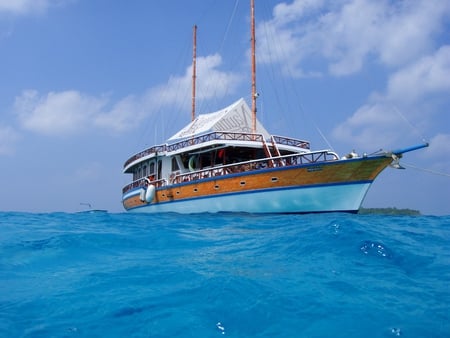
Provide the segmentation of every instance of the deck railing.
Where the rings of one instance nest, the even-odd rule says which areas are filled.
[[[183,140],[172,144],[166,144],[154,146],[144,150],[132,156],[125,162],[124,167],[125,168],[131,163],[143,157],[160,152],[170,151],[175,151],[190,146],[208,142],[215,140],[234,141],[245,141],[264,142],[264,137],[260,134],[224,132],[211,132],[209,133],[189,138]],[[279,144],[299,147],[305,149],[310,149],[310,144],[306,141],[278,136],[274,136],[274,140]]]
[[[307,141],[290,138],[279,136],[273,135],[273,138],[277,144],[299,147],[305,149],[310,149],[310,143]]]
[[[124,165],[124,169],[125,168],[131,163],[140,158],[156,153],[160,152],[164,152],[166,149],[167,145],[163,144],[165,145],[160,145],[154,146],[138,153],[134,155],[127,160]]]
[[[225,165],[212,167],[186,173],[172,174],[168,181],[164,179],[152,182],[157,187],[168,185],[177,184],[208,178],[239,173],[249,171],[253,171],[270,168],[316,163],[335,161],[339,159],[336,153],[325,150],[301,154],[293,154],[262,159],[247,161]],[[134,188],[144,186],[146,183],[145,178],[141,178],[127,185],[123,189],[123,194],[124,194]]]
[[[147,185],[148,183],[145,177],[134,181],[131,183],[125,186],[122,191],[123,193],[124,194],[134,188],[143,187]],[[155,185],[155,187],[159,187],[167,185],[167,180],[165,179],[161,179],[159,180],[151,181],[151,184]]]

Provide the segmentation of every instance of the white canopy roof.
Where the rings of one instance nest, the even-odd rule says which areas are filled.
[[[229,106],[219,111],[207,114],[201,114],[193,121],[170,138],[169,141],[171,141],[217,131],[243,133],[252,133],[252,114],[250,109],[242,97],[237,101]],[[270,135],[257,119],[256,124],[256,133],[263,135],[265,139],[270,138]]]

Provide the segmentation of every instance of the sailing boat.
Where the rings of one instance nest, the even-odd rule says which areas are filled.
[[[212,113],[195,116],[195,27],[194,36],[192,121],[163,144],[151,147],[133,155],[124,164],[123,173],[132,175],[132,181],[123,188],[122,196],[123,206],[127,211],[153,213],[166,212],[189,213],[217,212],[284,213],[346,212],[357,213],[368,190],[378,174],[388,166],[399,167],[398,161],[404,153],[426,147],[427,143],[391,151],[380,151],[369,156],[352,153],[343,157],[330,150],[312,150],[308,141],[282,136],[271,135],[256,118],[256,61],[254,0],[251,0],[251,56],[252,78],[251,109],[242,98],[227,107]]]

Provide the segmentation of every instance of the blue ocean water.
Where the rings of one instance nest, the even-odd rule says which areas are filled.
[[[239,214],[209,214],[184,216],[171,214],[151,215],[118,214],[0,213],[0,337],[337,337],[450,337],[450,217],[418,217],[333,214],[262,216]]]

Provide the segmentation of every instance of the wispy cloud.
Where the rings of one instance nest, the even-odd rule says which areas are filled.
[[[429,120],[432,115],[441,113],[434,107],[438,105],[440,100],[436,100],[436,95],[450,96],[450,80],[448,76],[450,72],[450,46],[443,46],[434,53],[423,57],[394,73],[389,77],[385,94],[373,93],[366,104],[361,107],[350,117],[335,128],[333,133],[334,137],[342,141],[356,143],[370,146],[377,137],[382,132],[384,143],[388,145],[407,137],[408,126],[403,120],[426,128]],[[438,138],[434,137],[438,142],[442,137]],[[410,135],[417,139],[417,135]]]
[[[450,154],[450,134],[445,134],[439,133],[432,138],[430,142],[431,146],[429,152],[425,153],[427,157],[433,157],[437,159],[441,158],[441,159],[446,161],[448,163],[449,161],[448,156],[443,156],[443,154]],[[449,170],[448,165],[446,169],[447,171]]]
[[[402,112],[407,111],[407,118],[421,125],[426,125],[425,117],[419,115],[421,107],[431,102],[432,95],[450,92],[449,72],[450,46],[439,46],[435,36],[442,32],[443,26],[450,13],[450,2],[418,0],[403,2],[359,0],[295,0],[289,4],[282,3],[274,7],[272,19],[258,26],[258,62],[278,62],[284,71],[295,76],[311,76],[321,73],[333,76],[343,76],[358,72],[369,60],[377,62],[390,72],[384,91],[371,93],[365,104],[334,129],[333,135],[342,142],[355,143],[371,148],[374,140],[382,131],[384,144],[389,145],[397,141],[402,135]],[[191,69],[189,65],[183,74],[170,77],[166,83],[145,90],[140,94],[128,95],[115,101],[108,95],[94,96],[74,90],[57,92],[41,93],[34,90],[25,91],[16,98],[15,109],[22,128],[38,133],[50,135],[70,135],[97,128],[118,132],[128,131],[138,127],[144,119],[150,119],[165,106],[176,106],[189,110],[190,101]],[[197,96],[199,100],[208,100],[232,93],[242,79],[240,74],[221,71],[222,60],[219,54],[197,58]],[[40,4],[42,9],[65,1],[22,1],[24,8],[31,3]],[[305,71],[302,65],[306,60],[316,59],[324,62],[314,62],[322,68]],[[0,7],[8,2],[11,6],[13,1],[0,0]]]
[[[75,0],[0,0],[0,13],[7,13],[15,15],[19,15],[34,14],[34,13],[39,14],[46,12],[50,7],[61,6],[67,3],[73,2]]]
[[[450,45],[445,45],[440,48],[433,54],[425,56],[417,61],[402,68],[391,76],[388,83],[387,94],[387,98],[400,102],[405,102],[411,104],[421,100],[425,97],[431,94],[444,93],[450,94]]]
[[[243,79],[239,74],[220,70],[222,63],[222,59],[219,54],[215,54],[204,57],[197,57],[197,98],[200,100],[207,100],[216,97],[220,97],[234,91],[237,84]],[[153,101],[157,100],[165,104],[171,104],[184,105],[188,107],[185,97],[190,95],[192,83],[192,67],[188,66],[183,76],[179,76],[171,77],[166,84],[149,90],[147,94],[148,101]],[[184,92],[186,95],[180,94]]]
[[[25,90],[20,96],[16,97],[14,107],[15,111],[18,115],[19,121],[24,129],[30,130],[39,133],[53,135],[63,135],[72,134],[88,128],[93,118],[100,113],[106,102],[104,98],[97,98],[86,95],[76,91],[51,92],[42,96],[35,90]]]
[[[365,103],[333,130],[333,137],[343,143],[357,144],[366,149],[373,149],[375,138],[378,145],[389,147],[401,141],[417,140],[420,134],[417,130],[411,131],[412,124],[426,131],[435,123],[431,117],[442,114],[438,106],[450,96],[450,46],[444,44],[443,35],[450,16],[450,1],[413,0],[409,1],[335,0],[295,0],[290,3],[285,2],[275,6],[270,20],[258,25],[259,63],[278,63],[284,73],[297,77],[320,75],[338,77],[351,75],[359,72],[365,67],[376,65],[385,73],[387,79],[384,90],[370,93]],[[438,141],[444,139],[429,135]]]
[[[450,154],[450,133],[438,133],[430,139],[430,147],[425,152],[421,152],[421,156],[427,161],[428,165],[435,175],[436,174],[442,176],[449,176],[450,174],[449,167],[450,169],[450,158],[444,154]]]
[[[428,53],[434,48],[432,36],[442,32],[450,11],[450,2],[419,0],[395,2],[385,0],[375,1],[367,0],[313,1],[295,0],[289,5],[282,3],[274,8],[272,19],[259,25],[259,61],[263,63],[270,62],[278,62],[286,72],[299,76],[310,75],[312,70],[304,71],[302,63],[314,59],[324,60],[328,68],[315,70],[312,74],[319,72],[326,73],[336,76],[348,75],[359,71],[368,60],[372,58],[387,66],[400,66]],[[277,46],[278,52],[273,52],[273,46]]]
[[[185,99],[190,97],[191,79],[191,67],[189,66],[183,76],[172,76],[166,84],[147,89],[142,95],[129,95],[115,102],[107,94],[97,97],[74,90],[41,94],[35,90],[24,90],[15,100],[14,109],[22,128],[41,134],[67,136],[87,131],[93,128],[101,128],[116,132],[124,132],[137,127],[143,119],[149,118],[160,111],[161,107],[178,105],[188,110],[190,101]],[[225,72],[220,70],[221,59],[218,54],[205,57],[199,57],[197,61],[197,88],[198,98],[206,100],[223,95],[233,90],[241,78],[239,74]]]

